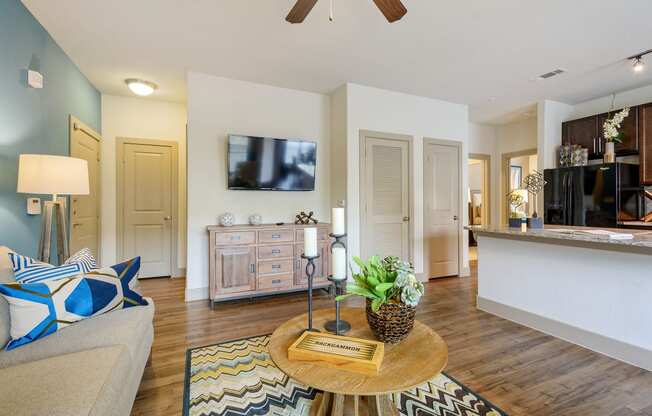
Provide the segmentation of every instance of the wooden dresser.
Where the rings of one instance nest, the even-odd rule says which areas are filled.
[[[318,227],[318,248],[320,256],[316,261],[315,278],[313,283],[315,288],[327,288],[331,283],[326,279],[330,272],[330,224],[304,225],[287,225],[279,226],[271,224],[257,226],[239,225],[230,227],[208,226],[209,240],[209,283],[210,297],[213,302],[297,291],[307,289],[307,278],[305,272],[307,261],[301,258],[303,251],[303,229],[309,227]]]

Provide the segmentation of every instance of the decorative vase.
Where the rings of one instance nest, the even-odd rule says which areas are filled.
[[[377,312],[373,312],[371,305],[371,301],[367,298],[366,303],[366,314],[368,323],[375,337],[380,341],[391,344],[395,344],[405,339],[413,329],[416,312],[416,308],[407,305],[402,303],[387,303],[381,306]]]
[[[228,227],[233,226],[235,223],[235,216],[231,213],[226,212],[219,216],[219,223],[221,226]]]
[[[261,215],[257,214],[254,214],[249,217],[249,221],[250,225],[259,225],[262,223],[262,219]]]
[[[511,228],[520,228],[521,226],[522,220],[520,217],[516,218],[512,218],[511,216],[508,220],[510,229]]]
[[[614,142],[606,142],[605,144],[604,163],[614,163],[615,161],[615,155]]]
[[[562,167],[567,167],[571,166],[571,160],[572,146],[570,145],[562,145],[561,147],[560,145],[559,156],[559,166]]]

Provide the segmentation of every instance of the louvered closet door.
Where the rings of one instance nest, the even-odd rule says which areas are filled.
[[[395,256],[409,260],[409,159],[409,147],[407,141],[370,138],[366,138],[365,147],[365,190],[365,203],[363,219],[363,256],[367,258],[372,255],[385,256]]]

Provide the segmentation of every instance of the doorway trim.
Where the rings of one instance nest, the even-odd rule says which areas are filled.
[[[409,261],[414,263],[414,195],[415,193],[413,189],[414,183],[412,179],[413,167],[413,158],[412,154],[413,142],[413,136],[392,133],[388,133],[369,130],[359,130],[359,182],[360,196],[359,202],[360,240],[360,254],[362,257],[366,247],[366,226],[365,217],[367,200],[366,177],[366,143],[367,139],[379,139],[406,142],[408,147],[408,210],[409,214],[408,237],[408,251]]]
[[[98,176],[97,181],[98,201],[99,201],[97,209],[98,218],[97,221],[97,234],[98,238],[97,245],[97,253],[92,253],[95,255],[97,264],[101,264],[102,252],[102,140],[102,136],[70,113],[69,118],[69,149],[68,153],[70,157],[72,150],[73,132],[79,130],[80,130],[97,141],[99,145],[98,149]],[[68,211],[68,224],[72,224],[72,209]],[[72,240],[72,225],[71,226],[69,235],[70,241]]]
[[[124,148],[126,144],[131,144],[151,146],[170,147],[172,159],[172,187],[171,191],[172,207],[172,219],[171,223],[172,231],[172,235],[170,259],[170,265],[171,277],[181,276],[183,272],[178,266],[177,254],[178,248],[178,207],[179,203],[178,194],[179,190],[178,153],[178,142],[173,140],[144,139],[134,138],[116,137],[116,230],[117,234],[116,243],[118,261],[123,258],[124,209]]]
[[[501,192],[500,199],[501,224],[507,224],[509,215],[509,204],[506,196],[509,191],[510,165],[510,159],[516,157],[538,155],[538,148],[532,148],[519,151],[504,153],[501,156],[501,179],[499,188]]]
[[[438,139],[423,137],[422,159],[423,175],[422,181],[423,185],[422,192],[422,206],[424,221],[424,233],[425,235],[425,224],[427,220],[425,205],[426,186],[425,175],[426,157],[425,146],[431,144],[445,146],[456,147],[458,151],[458,188],[461,192],[458,192],[458,250],[458,276],[467,276],[470,272],[469,267],[464,267],[464,261],[463,257],[464,249],[464,235],[463,237],[464,225],[463,206],[464,202],[463,175],[465,167],[463,161],[463,143],[459,141],[442,139]],[[429,244],[424,235],[423,240],[423,251],[424,274],[427,280],[433,279],[430,275]]]
[[[481,160],[483,161],[484,168],[483,173],[483,188],[482,202],[484,207],[484,212],[487,216],[483,218],[487,223],[482,225],[492,225],[491,215],[491,155],[487,154],[475,153],[469,153],[468,159]]]

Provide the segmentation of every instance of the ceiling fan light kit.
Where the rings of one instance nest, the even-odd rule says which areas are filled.
[[[407,13],[407,10],[400,0],[372,0],[388,21],[391,23],[398,21]],[[287,16],[286,21],[295,24],[302,23],[314,7],[318,0],[297,0],[297,1]],[[333,2],[331,0],[330,9],[329,20],[333,22]]]

